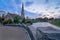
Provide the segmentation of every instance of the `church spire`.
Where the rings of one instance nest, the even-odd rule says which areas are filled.
[[[22,5],[21,16],[23,20],[25,18],[24,11],[24,4],[22,2]]]

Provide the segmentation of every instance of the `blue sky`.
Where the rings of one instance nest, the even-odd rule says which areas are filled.
[[[21,6],[23,2],[24,4],[24,8],[25,12],[24,10],[26,16],[29,16],[30,18],[43,17],[48,17],[48,18],[52,17],[56,18],[60,18],[60,0],[0,0],[0,10],[4,10],[5,11],[14,13],[19,14],[20,14],[21,10]]]

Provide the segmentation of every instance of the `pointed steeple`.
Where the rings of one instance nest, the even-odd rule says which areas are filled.
[[[24,4],[22,2],[22,7],[21,14],[21,18],[24,19],[25,18],[24,11]]]

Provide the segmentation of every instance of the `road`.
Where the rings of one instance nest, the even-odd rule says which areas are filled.
[[[34,23],[30,26],[29,27],[31,30],[36,40],[36,29],[39,27],[51,27],[55,29],[60,30],[60,28],[47,22],[36,22],[38,23]]]
[[[25,29],[21,27],[17,27],[7,26],[0,25],[0,40],[31,40],[29,36],[29,35]]]

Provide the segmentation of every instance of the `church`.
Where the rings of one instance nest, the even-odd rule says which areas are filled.
[[[21,15],[22,21],[25,17],[24,10],[24,4],[22,2],[22,6]]]

